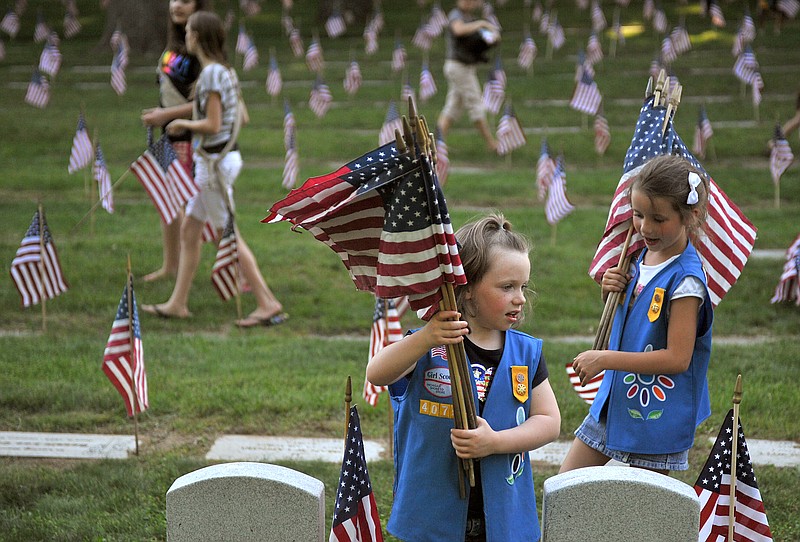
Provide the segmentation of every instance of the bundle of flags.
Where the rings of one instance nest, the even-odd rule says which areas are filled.
[[[563,158],[559,157],[556,161],[555,168],[549,185],[545,207],[545,213],[547,221],[550,225],[554,225],[573,211],[574,207],[567,198],[566,193],[566,177],[563,164]]]
[[[69,158],[68,173],[71,174],[91,164],[93,155],[92,144],[89,137],[83,113],[80,113],[75,134],[73,138],[73,142]]]
[[[791,164],[794,158],[792,151],[780,125],[776,123],[775,133],[772,142],[772,147],[770,155],[770,170],[774,184],[778,186],[781,177]]]
[[[43,298],[51,299],[67,291],[69,286],[63,275],[56,247],[44,216],[44,211],[40,209],[35,212],[32,220],[11,263],[10,270],[11,277],[20,295],[22,307],[27,307],[39,303]]]
[[[237,295],[241,290],[241,283],[239,269],[234,217],[230,214],[225,228],[219,242],[214,264],[212,268],[211,279],[212,285],[222,300],[226,301]]]
[[[402,326],[400,320],[402,315],[397,306],[398,302],[408,308],[407,300],[383,299],[376,297],[372,324],[370,332],[369,354],[368,361],[387,345],[400,341],[403,337]],[[380,393],[386,391],[386,386],[375,386],[365,378],[363,394],[364,399],[372,406],[376,406]]]
[[[310,108],[318,118],[324,117],[330,107],[332,100],[332,95],[328,87],[325,83],[321,76],[318,75],[312,88],[308,103]]]
[[[515,115],[511,104],[506,104],[503,116],[499,119],[496,136],[498,145],[497,150],[498,154],[503,155],[511,153],[512,151],[525,145],[527,141],[519,121]]]
[[[149,407],[147,381],[144,361],[140,322],[138,314],[138,306],[133,288],[133,280],[130,274],[123,290],[120,302],[104,352],[102,370],[123,398],[128,416],[144,411]]]
[[[786,251],[785,259],[786,259],[779,282],[771,299],[771,303],[776,303],[794,300],[795,304],[800,306],[800,234],[794,241]]]
[[[379,136],[379,145],[384,145],[389,143],[395,141],[395,130],[398,130],[402,132],[402,122],[396,105],[394,100],[390,100],[385,119],[381,128]]]
[[[111,178],[106,164],[102,150],[98,141],[96,145],[95,156],[95,161],[93,167],[93,176],[98,185],[99,197],[102,207],[109,213],[114,213],[114,207]]]
[[[713,129],[706,112],[705,107],[701,105],[700,108],[698,122],[695,130],[694,141],[692,151],[695,155],[701,158],[704,158],[706,154],[706,149],[708,142],[713,135]]]
[[[699,542],[715,542],[719,540],[727,540],[731,505],[730,490],[732,483],[735,491],[734,512],[734,540],[757,542],[771,542],[772,538],[763,501],[761,497],[741,422],[734,428],[734,414],[732,408],[726,415],[710,454],[694,486],[701,505],[699,536]],[[731,462],[735,455],[737,464],[735,480],[731,480]],[[734,431],[738,432],[736,449],[732,449]]]
[[[570,107],[573,109],[589,115],[596,115],[601,103],[602,98],[596,83],[588,72],[584,71],[581,79],[577,83],[570,102]]]

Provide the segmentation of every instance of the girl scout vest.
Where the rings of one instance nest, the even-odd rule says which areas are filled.
[[[607,370],[589,413],[599,421],[603,408],[607,407],[606,444],[610,449],[643,454],[666,454],[684,451],[692,447],[696,427],[710,415],[710,403],[706,376],[710,357],[713,314],[708,292],[698,313],[697,335],[691,362],[687,370],[679,374],[642,374],[623,371]],[[669,302],[675,289],[686,276],[694,276],[707,284],[701,262],[694,247],[690,242],[685,251],[654,277],[636,298],[631,307],[631,299],[639,274],[639,264],[644,256],[644,251],[638,261],[633,277],[628,286],[623,304],[618,308],[613,325],[609,345],[610,350],[641,352],[666,348],[668,323],[667,311]]]
[[[445,347],[435,347],[419,360],[409,380],[402,379],[389,387],[394,409],[394,459],[396,472],[394,490],[394,502],[387,530],[400,539],[416,542],[464,542],[469,496],[462,500],[459,495],[458,462],[450,440],[450,430],[453,426],[451,386]],[[526,453],[491,455],[480,460],[487,542],[536,541],[540,535],[530,460]],[[536,372],[541,353],[542,341],[512,329],[506,332],[504,351],[483,409],[483,416],[495,431],[515,427],[526,420],[530,411],[530,381]],[[470,379],[476,404],[478,400],[474,380]]]

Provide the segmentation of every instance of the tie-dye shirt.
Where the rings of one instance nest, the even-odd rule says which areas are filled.
[[[161,57],[159,65],[159,78],[164,77],[168,77],[176,89],[182,96],[188,100],[190,98],[194,84],[201,70],[200,62],[192,55],[178,53],[174,51],[165,51]]]

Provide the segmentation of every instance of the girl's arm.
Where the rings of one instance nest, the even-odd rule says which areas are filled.
[[[169,107],[158,107],[143,110],[141,117],[142,122],[146,126],[154,126],[158,127],[163,126],[173,120],[181,118],[186,119],[191,118],[193,106],[191,101],[187,103]]]
[[[426,324],[423,328],[380,350],[368,363],[366,375],[368,380],[376,386],[384,386],[394,383],[413,369],[417,361],[432,348],[439,345],[453,344],[463,341],[463,336],[468,333],[467,322],[459,320],[461,314],[456,311],[438,311]]]
[[[173,135],[177,134],[185,130],[200,134],[211,135],[218,133],[222,125],[222,106],[220,93],[215,92],[209,92],[206,104],[206,118],[194,120],[182,119],[178,119],[174,120],[168,124],[166,129],[168,134]]]
[[[461,19],[455,19],[450,25],[450,30],[453,35],[457,37],[461,37],[467,35],[472,34],[482,29],[486,29],[492,31],[497,31],[497,28],[493,24],[486,20],[480,19],[470,22],[466,22]]]
[[[645,352],[623,352],[611,350],[591,350],[580,353],[573,361],[573,366],[583,385],[600,372],[607,369],[634,372],[646,374],[677,374],[687,370],[691,362],[696,336],[698,313],[701,301],[698,297],[683,297],[670,302],[670,312],[667,336],[667,348]]]
[[[546,379],[531,391],[531,411],[527,420],[517,427],[495,432],[484,418],[478,417],[476,430],[451,429],[451,441],[458,457],[476,459],[495,454],[517,453],[536,449],[557,439],[559,435],[561,421],[559,408],[555,396],[548,379]]]

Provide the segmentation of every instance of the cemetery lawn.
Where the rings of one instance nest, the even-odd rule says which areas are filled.
[[[287,224],[261,224],[271,205],[287,193],[280,185],[283,166],[282,98],[288,99],[297,119],[301,180],[328,172],[374,147],[390,98],[398,100],[402,77],[392,73],[388,62],[396,28],[402,29],[414,86],[423,55],[409,43],[422,12],[385,1],[386,26],[376,58],[364,56],[360,28],[337,40],[323,39],[328,79],[336,104],[323,120],[305,106],[312,81],[303,61],[290,56],[275,6],[246,21],[263,55],[259,69],[240,74],[252,121],[240,136],[245,168],[236,185],[238,223],[269,283],[292,318],[284,325],[269,329],[237,330],[235,303],[222,303],[208,284],[214,249],[206,245],[191,296],[192,319],[168,321],[140,313],[151,408],[139,417],[141,455],[124,460],[73,460],[0,458],[0,540],[165,540],[165,493],[175,478],[211,463],[204,456],[218,436],[225,434],[343,437],[345,379],[351,375],[366,439],[389,440],[389,414],[385,394],[375,409],[360,399],[374,298],[354,288],[337,256],[307,233],[293,234]],[[4,132],[0,153],[0,263],[4,277],[0,298],[0,431],[25,431],[133,434],[122,400],[100,369],[103,351],[125,281],[127,256],[131,257],[138,303],[165,302],[173,282],[145,283],[137,279],[161,264],[159,217],[132,174],[115,188],[115,214],[100,210],[76,227],[98,196],[89,170],[67,175],[68,155],[79,111],[84,110],[91,135],[100,142],[114,181],[145,148],[140,109],[155,105],[154,55],[131,55],[126,95],[119,97],[108,87],[109,48],[96,45],[105,20],[95,1],[78,0],[83,30],[76,39],[61,41],[64,64],[53,82],[51,103],[43,111],[24,104],[25,87],[42,48],[30,39],[36,10],[28,9],[20,36],[6,44],[7,56],[0,64],[0,119]],[[598,289],[585,272],[602,231],[644,91],[649,64],[661,38],[647,27],[596,68],[613,142],[604,157],[594,154],[592,129],[566,103],[572,91],[575,52],[588,38],[588,11],[561,9],[558,18],[567,29],[568,45],[547,60],[543,36],[533,33],[540,50],[531,76],[515,65],[523,12],[519,1],[497,10],[506,27],[501,51],[516,114],[528,132],[528,144],[507,159],[489,155],[466,118],[457,123],[448,138],[452,170],[444,191],[455,227],[491,209],[502,210],[518,230],[532,238],[532,309],[521,329],[545,340],[545,356],[562,414],[562,439],[568,440],[587,410],[571,389],[562,366],[588,346],[602,311]],[[781,178],[781,208],[775,208],[766,147],[776,120],[784,121],[794,109],[800,53],[800,21],[788,21],[778,36],[767,24],[754,43],[766,89],[757,115],[732,74],[731,45],[739,15],[731,4],[728,28],[716,31],[689,6],[665,6],[670,22],[684,15],[695,48],[673,64],[685,90],[674,124],[686,143],[691,143],[699,105],[704,102],[714,128],[713,155],[702,162],[718,183],[759,229],[756,250],[783,251],[796,239],[800,214],[800,170],[795,163]],[[715,313],[715,343],[709,375],[713,414],[698,430],[689,470],[675,477],[693,486],[728,409],[737,373],[744,376],[744,397],[740,412],[747,439],[797,440],[800,310],[792,304],[770,304],[784,260],[753,258]],[[22,308],[7,271],[39,202],[44,207],[70,290],[45,304],[47,331],[42,330],[42,307]],[[800,540],[799,470],[756,465],[756,473],[775,541]],[[564,152],[569,197],[577,208],[552,231],[536,196],[535,167],[543,134],[555,153]],[[384,526],[391,508],[393,466],[389,457],[368,465]],[[324,481],[329,523],[340,465],[313,462],[284,464]],[[417,109],[433,123],[444,102],[445,82],[441,73],[443,46],[439,39],[429,57],[440,93]],[[269,47],[275,47],[285,83],[282,97],[274,101],[263,91]],[[354,50],[366,81],[356,98],[346,97],[340,80]],[[309,36],[315,1],[296,0],[294,12],[303,16]],[[557,472],[556,466],[535,465],[539,500],[542,481]],[[638,7],[629,7],[622,21],[641,19]],[[44,12],[60,22],[60,2]],[[241,300],[245,314],[255,306],[247,294]],[[405,316],[404,329],[420,325],[412,315]],[[613,2],[602,2],[609,20]]]

